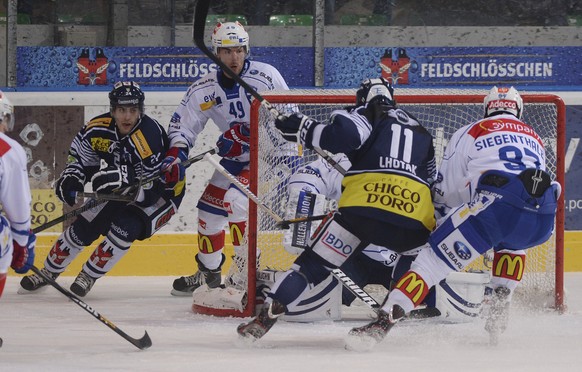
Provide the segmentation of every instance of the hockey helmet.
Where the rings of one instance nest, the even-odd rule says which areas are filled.
[[[249,40],[249,36],[242,24],[237,21],[233,22],[218,23],[214,29],[211,39],[214,54],[218,54],[218,48],[244,47],[248,55],[250,53]]]
[[[394,98],[394,90],[389,81],[382,77],[379,78],[367,79],[362,82],[356,94],[356,106],[361,106],[369,103],[373,101],[380,101],[391,106],[396,106],[396,102]]]
[[[112,90],[109,94],[110,105],[111,111],[117,106],[133,106],[137,105],[143,114],[144,108],[144,104],[145,96],[143,92],[138,84],[132,81],[127,82],[126,81],[122,82],[116,82]]]
[[[494,86],[489,92],[487,96],[484,99],[484,117],[488,117],[502,113],[508,113],[513,115],[520,119],[521,119],[523,111],[523,100],[517,90],[513,86],[509,88],[505,87],[500,87]]]
[[[6,124],[9,131],[13,130],[15,121],[14,111],[14,107],[6,95],[0,90],[0,120],[6,120]]]

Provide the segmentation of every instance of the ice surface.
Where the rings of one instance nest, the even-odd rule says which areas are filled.
[[[190,311],[191,297],[174,297],[169,294],[174,277],[105,277],[99,280],[84,301],[132,337],[139,338],[148,330],[154,345],[145,351],[139,350],[53,288],[31,295],[16,295],[19,277],[9,276],[0,305],[0,337],[5,341],[0,350],[0,371],[290,371],[294,372],[313,371],[576,371],[582,370],[582,273],[566,273],[566,282],[568,311],[563,316],[551,311],[532,313],[513,308],[508,329],[501,337],[498,346],[489,346],[488,334],[483,330],[484,320],[461,324],[446,324],[424,321],[403,322],[394,327],[383,342],[368,352],[346,351],[344,339],[351,327],[365,324],[370,318],[366,306],[361,304],[346,311],[346,321],[305,324],[278,322],[264,338],[249,346],[238,339],[235,328],[243,319],[219,318],[195,314]],[[67,289],[74,277],[63,277],[58,280]]]

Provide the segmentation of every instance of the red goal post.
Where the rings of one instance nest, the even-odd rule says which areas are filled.
[[[258,101],[254,100],[251,107],[251,174],[250,189],[263,203],[279,216],[284,217],[287,198],[286,180],[298,167],[315,159],[317,155],[310,151],[303,151],[295,145],[284,141],[274,127],[272,114]],[[439,162],[447,142],[454,131],[483,117],[483,98],[487,92],[483,90],[425,89],[396,88],[395,95],[398,106],[410,112],[433,134],[437,157]],[[564,242],[564,191],[560,197],[554,236],[546,243],[528,250],[527,264],[521,286],[515,297],[528,307],[553,307],[562,311],[565,305],[563,276],[564,266],[563,250]],[[241,284],[248,294],[240,308],[234,310],[202,311],[209,314],[247,317],[255,314],[257,269],[288,270],[295,257],[283,249],[283,232],[275,227],[275,220],[250,201],[247,234],[248,253],[245,277],[247,282]],[[524,105],[523,120],[534,127],[543,140],[547,154],[548,170],[560,183],[564,189],[565,120],[565,105],[559,96],[548,94],[523,93]],[[337,90],[295,90],[275,92],[264,92],[263,98],[282,112],[297,110],[319,121],[325,122],[333,110],[354,104],[355,90]],[[257,252],[261,253],[257,264]]]

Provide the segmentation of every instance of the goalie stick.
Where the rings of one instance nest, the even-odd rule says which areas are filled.
[[[141,350],[149,348],[152,344],[151,339],[146,331],[143,337],[137,339],[130,336],[120,329],[113,323],[98,312],[86,303],[73,294],[63,288],[51,278],[46,276],[36,267],[32,265],[31,269],[33,272],[41,277],[48,283],[86,311],[94,317],[114,331],[129,342]]]
[[[249,93],[276,118],[283,121],[286,117],[252,87],[236,74],[225,64],[205,45],[204,38],[204,34],[209,6],[210,0],[199,0],[194,13],[193,26],[193,41],[198,48],[224,71],[245,89]],[[320,148],[314,147],[314,151],[323,158],[341,174],[345,176],[346,170],[328,154]],[[299,140],[299,131],[297,135]]]
[[[138,182],[137,184],[129,186],[116,193],[107,195],[99,194],[76,192],[75,196],[85,196],[93,198],[83,205],[52,220],[47,222],[44,224],[33,229],[35,234],[67,220],[80,214],[109,200],[133,201],[137,195],[124,195],[132,191],[137,191],[142,184],[148,183],[153,181],[160,177],[160,172],[156,172],[156,173]],[[217,148],[213,148],[188,159],[186,161],[182,162],[185,167],[187,167],[203,159],[206,154],[213,154],[217,152]],[[109,199],[110,196],[116,199]]]

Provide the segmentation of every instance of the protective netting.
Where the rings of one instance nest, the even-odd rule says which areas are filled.
[[[255,101],[252,108],[256,111],[251,124],[251,156],[252,160],[251,187],[263,204],[279,216],[284,217],[287,203],[287,181],[297,168],[316,159],[317,155],[311,150],[302,150],[298,145],[286,143],[275,128],[273,113]],[[397,89],[396,96],[398,105],[414,115],[433,134],[437,158],[439,163],[448,141],[456,129],[482,118],[484,113],[483,104],[484,91],[425,90]],[[547,243],[529,250],[527,256],[527,266],[517,298],[536,306],[553,306],[556,287],[556,240],[554,235]],[[255,254],[256,248],[260,250],[260,269],[287,270],[295,258],[283,248],[283,233],[276,225],[276,221],[259,207],[251,204],[247,237],[249,254]],[[353,104],[355,95],[353,90],[302,90],[270,94],[264,98],[281,112],[294,108],[318,121],[326,122],[333,110]],[[542,138],[546,148],[548,171],[555,177],[557,173],[558,108],[553,96],[522,94],[525,104],[523,120],[533,126]],[[244,283],[239,283],[243,288],[255,285],[255,270],[251,269],[246,277],[251,279]],[[470,269],[487,269],[479,259]],[[248,306],[255,307],[252,298]],[[563,225],[555,228],[563,230]],[[244,274],[236,277],[243,278]]]

